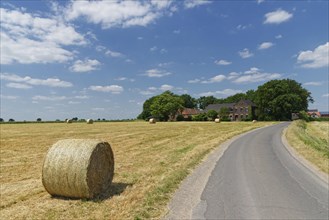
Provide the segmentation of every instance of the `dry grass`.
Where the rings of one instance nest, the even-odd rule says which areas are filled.
[[[286,134],[289,144],[296,149],[299,154],[309,161],[315,165],[324,172],[329,173],[329,121],[319,122],[311,122],[307,123],[299,120],[295,121],[289,126]]]
[[[255,124],[250,122],[232,123],[222,123],[218,124],[205,122],[175,123],[158,123],[154,125],[144,122],[133,122],[125,123],[96,123],[92,126],[85,123],[74,123],[69,125],[64,123],[54,124],[1,124],[1,176],[0,180],[1,188],[1,200],[0,219],[130,219],[159,218],[166,213],[167,204],[171,196],[181,181],[189,172],[198,163],[213,149],[226,140],[240,133],[269,124],[260,122]],[[45,190],[42,185],[41,178],[43,160],[49,147],[59,140],[67,138],[92,138],[105,140],[109,142],[114,152],[115,160],[115,173],[111,192],[102,200],[95,201],[81,200],[69,200],[61,198],[52,198]]]

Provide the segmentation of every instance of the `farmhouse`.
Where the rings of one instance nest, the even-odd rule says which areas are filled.
[[[184,108],[181,113],[181,116],[182,114],[185,119],[186,119],[193,116],[193,115],[197,115],[201,113],[201,111],[197,109],[191,108]]]
[[[204,112],[208,112],[210,110],[214,110],[218,112],[223,108],[227,108],[228,110],[228,116],[231,121],[239,121],[249,119],[254,119],[255,117],[255,111],[257,107],[256,106],[252,101],[248,100],[240,100],[239,102],[235,103],[234,103],[212,104],[207,106],[204,111]]]
[[[311,109],[307,111],[307,113],[310,117],[315,118],[320,118],[321,116],[320,111],[319,113],[318,109]]]

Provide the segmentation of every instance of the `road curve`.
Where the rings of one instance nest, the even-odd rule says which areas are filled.
[[[282,131],[289,123],[281,123],[276,125],[252,131],[232,142],[224,153],[217,162],[202,190],[198,196],[198,201],[190,204],[194,204],[191,210],[185,210],[189,215],[183,218],[198,219],[329,219],[328,200],[329,196],[328,189],[328,184],[312,172],[293,157],[289,153],[282,143],[281,139]],[[171,211],[166,219],[180,219],[182,216],[176,214]],[[173,203],[168,207],[172,208],[176,206],[184,206],[184,204]],[[188,191],[184,194],[189,195]]]

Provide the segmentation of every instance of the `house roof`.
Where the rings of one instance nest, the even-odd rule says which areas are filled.
[[[224,107],[229,108],[233,108],[235,104],[236,103],[225,103],[221,104],[211,104],[206,107],[204,111],[207,112],[210,110],[213,110],[218,111],[222,108]]]
[[[195,115],[200,113],[201,111],[197,109],[189,108],[184,108],[181,114],[184,115]]]
[[[249,100],[241,100],[237,103],[235,104],[240,105],[245,105],[249,106],[256,107],[256,104]]]

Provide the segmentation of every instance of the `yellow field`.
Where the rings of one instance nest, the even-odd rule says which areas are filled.
[[[329,121],[318,122],[316,121],[307,123],[299,120],[294,122],[288,127],[287,131],[286,136],[289,143],[299,154],[309,161],[315,165],[324,172],[329,174]]]
[[[66,124],[62,123],[18,124],[1,124],[1,200],[0,219],[120,219],[132,219],[159,218],[165,215],[167,211],[167,204],[171,196],[181,181],[189,172],[197,164],[213,149],[226,140],[240,133],[272,123],[267,122],[251,123],[247,122],[235,123],[190,122],[149,124],[145,122],[105,123],[90,124],[80,123]],[[115,174],[111,191],[106,199],[95,201],[53,198],[44,190],[41,180],[41,175],[43,160],[49,147],[57,141],[65,138],[93,138],[107,141],[111,144],[115,157]]]

